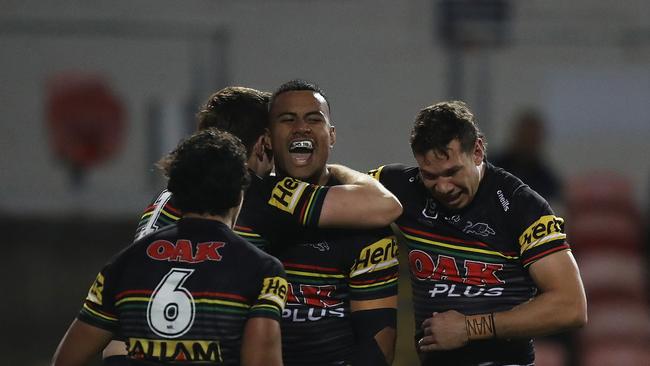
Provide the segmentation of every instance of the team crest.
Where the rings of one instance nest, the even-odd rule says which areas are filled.
[[[422,215],[430,219],[437,219],[438,215],[437,205],[436,204],[432,198],[428,198],[426,201],[425,206],[422,212]]]
[[[484,223],[472,223],[471,221],[467,221],[467,223],[463,231],[468,234],[473,234],[486,237],[495,234],[495,232],[488,224]]]

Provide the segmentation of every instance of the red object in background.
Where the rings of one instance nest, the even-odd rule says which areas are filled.
[[[85,170],[112,157],[121,147],[125,127],[124,114],[124,108],[119,100],[111,91],[104,79],[98,76],[73,73],[57,75],[48,82],[47,120],[53,150],[55,155],[66,162],[76,170]]]

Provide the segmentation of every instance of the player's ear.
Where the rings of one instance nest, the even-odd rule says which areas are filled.
[[[473,158],[474,162],[477,166],[481,164],[484,160],[485,156],[485,147],[482,138],[478,137],[475,143],[473,154]]]
[[[265,131],[263,135],[262,135],[264,143],[263,146],[264,149],[268,151],[268,150],[272,150],[271,146],[271,142],[270,131],[268,128],[265,128]]]
[[[252,152],[257,159],[257,160],[262,161],[264,157],[265,147],[267,143],[266,138],[265,140],[265,135],[260,135],[262,136],[259,136],[255,143],[253,147],[253,151]]]
[[[336,130],[334,126],[332,125],[331,124],[329,128],[330,142],[330,147],[331,149],[334,145],[336,141]]]

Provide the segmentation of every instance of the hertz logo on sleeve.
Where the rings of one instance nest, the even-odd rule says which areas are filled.
[[[527,228],[519,238],[519,243],[521,247],[521,254],[527,250],[542,244],[552,241],[566,238],[566,234],[564,232],[564,219],[552,215],[546,215],[541,217]]]
[[[104,286],[104,276],[100,273],[99,273],[90,289],[86,298],[89,301],[102,306],[103,296],[102,294]]]
[[[360,253],[352,269],[350,276],[353,277],[369,272],[377,271],[394,266],[398,264],[398,247],[394,237],[386,237],[364,248]]]
[[[269,204],[289,213],[293,214],[296,206],[303,192],[308,185],[308,184],[289,177],[286,177],[276,184],[271,194],[271,197],[268,202]]]
[[[271,301],[280,307],[280,309],[284,309],[285,304],[287,299],[288,289],[288,285],[286,280],[282,277],[265,277],[263,283],[262,290],[258,298],[258,299]]]

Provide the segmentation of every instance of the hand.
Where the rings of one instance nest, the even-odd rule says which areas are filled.
[[[468,337],[465,319],[464,315],[454,310],[450,310],[442,313],[433,313],[431,318],[426,319],[422,324],[422,328],[424,331],[424,337],[418,343],[419,350],[424,352],[455,349],[464,346],[468,341]]]

